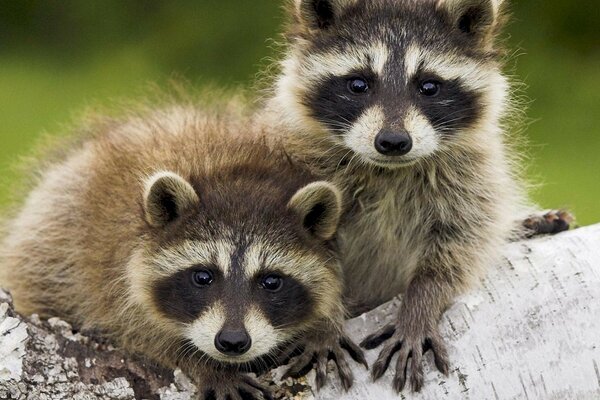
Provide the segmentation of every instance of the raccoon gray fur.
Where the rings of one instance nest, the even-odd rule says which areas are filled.
[[[248,134],[248,124],[241,119],[204,114],[186,106],[175,106],[159,110],[149,110],[117,119],[104,119],[84,127],[89,136],[64,151],[64,157],[45,166],[20,211],[5,227],[5,236],[0,248],[0,285],[11,290],[18,312],[62,317],[84,329],[99,331],[129,351],[149,357],[167,367],[180,368],[197,382],[203,399],[270,398],[269,390],[242,372],[262,365],[291,345],[340,327],[343,320],[342,277],[333,240],[341,210],[341,194],[333,185],[319,180],[304,167],[291,163],[284,151],[266,145],[259,132]],[[359,347],[344,339],[330,346],[345,387],[351,386],[352,376],[341,347],[360,353]]]
[[[371,371],[375,380],[384,374],[393,355],[398,353],[393,386],[400,392],[409,378],[413,389],[419,391],[423,384],[423,352],[432,349],[438,370],[448,373],[447,352],[437,324],[451,301],[481,277],[485,266],[496,260],[502,244],[523,230],[515,224],[531,209],[518,175],[518,157],[504,126],[510,107],[510,83],[502,72],[503,56],[496,39],[506,18],[499,0],[297,0],[290,2],[292,20],[287,31],[287,49],[272,94],[258,120],[284,135],[288,151],[342,188],[346,194],[346,208],[339,234],[345,285],[345,302],[353,316],[403,294],[403,302],[397,320],[364,340],[363,346],[370,349],[386,343]],[[532,230],[558,231],[568,227],[567,215],[552,213],[546,217],[534,217],[525,224]]]

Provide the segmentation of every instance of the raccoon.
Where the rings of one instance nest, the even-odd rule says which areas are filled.
[[[133,114],[119,119],[99,119],[85,127],[88,136],[67,149],[64,157],[44,167],[37,184],[14,219],[7,223],[5,237],[0,248],[0,285],[12,291],[17,310],[24,314],[37,313],[44,317],[59,316],[85,329],[101,332],[130,352],[145,356],[167,367],[181,369],[198,383],[204,399],[272,398],[268,390],[242,371],[253,371],[302,338],[340,327],[344,316],[342,301],[342,277],[333,240],[341,212],[341,194],[334,185],[319,180],[303,166],[291,163],[285,152],[266,145],[260,134],[248,134],[247,122],[206,114],[189,107],[175,106]],[[358,346],[346,341],[330,348],[346,387],[353,380],[340,346],[360,352]]]
[[[386,343],[371,371],[376,380],[388,369],[392,356],[398,353],[393,386],[400,393],[409,379],[415,392],[423,387],[423,352],[432,349],[437,368],[446,375],[449,367],[446,348],[437,324],[451,301],[481,277],[485,266],[496,260],[502,244],[524,230],[514,222],[532,210],[518,175],[518,154],[504,126],[511,107],[509,79],[502,73],[503,53],[497,39],[506,17],[500,0],[298,0],[290,3],[291,22],[287,30],[288,46],[274,88],[258,121],[283,134],[289,153],[326,176],[347,194],[344,217],[338,234],[345,282],[345,303],[353,316],[370,309],[403,293],[403,301],[397,320],[366,338],[361,345],[369,350]],[[526,220],[526,232],[554,232],[569,228],[570,214],[554,212]]]

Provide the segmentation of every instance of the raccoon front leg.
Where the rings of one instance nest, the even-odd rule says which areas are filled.
[[[186,358],[181,356],[187,353],[189,348],[180,345],[180,351],[176,352],[176,360],[175,364],[170,364],[171,368],[179,368],[185,374],[192,379],[198,389],[198,400],[273,400],[271,390],[267,387],[259,383],[256,379],[249,375],[240,371],[237,365],[219,363],[205,358],[205,356],[200,353],[187,354]]]
[[[374,380],[379,379],[386,371],[394,354],[398,353],[395,377],[392,384],[397,392],[403,391],[407,378],[407,372],[414,391],[419,391],[423,387],[424,377],[422,364],[424,353],[429,350],[433,352],[435,363],[440,372],[447,375],[449,367],[448,354],[443,340],[439,332],[438,324],[440,317],[451,301],[455,293],[452,283],[441,273],[431,270],[421,270],[411,282],[405,294],[399,313],[397,321],[384,327],[376,333],[368,336],[360,345],[367,349],[373,349],[386,342],[372,369],[372,376]]]
[[[233,371],[207,371],[207,373],[197,379],[200,400],[273,400],[271,392],[268,388],[262,385],[249,375],[238,372]]]
[[[282,355],[282,359],[288,358],[300,348],[301,352],[293,361],[285,375],[285,377],[297,378],[305,375],[314,368],[316,369],[316,389],[319,390],[327,383],[327,365],[329,360],[333,360],[337,367],[338,375],[345,390],[349,390],[353,383],[354,377],[351,369],[346,357],[346,353],[355,361],[361,364],[368,369],[368,365],[362,350],[338,328],[329,325],[328,329],[315,331],[308,335]]]

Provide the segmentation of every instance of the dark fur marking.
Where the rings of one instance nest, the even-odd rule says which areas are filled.
[[[384,342],[391,338],[395,332],[396,328],[392,325],[388,325],[385,329],[380,335],[371,335],[363,340],[360,345],[362,347],[368,350],[374,349],[380,346]]]
[[[186,323],[192,322],[197,318],[218,299],[224,300],[227,313],[226,327],[242,327],[246,310],[249,304],[257,304],[274,327],[300,323],[312,313],[314,302],[308,289],[299,282],[292,278],[284,276],[284,285],[280,291],[272,293],[265,290],[259,285],[263,275],[257,277],[255,282],[247,281],[243,273],[229,276],[226,280],[217,268],[210,268],[215,278],[213,283],[209,286],[204,288],[198,288],[192,284],[191,273],[204,267],[198,267],[181,271],[156,283],[153,290],[153,299],[158,309],[167,317]]]
[[[441,83],[440,93],[434,97],[430,97],[419,95],[417,90],[414,92],[419,96],[415,100],[421,111],[428,119],[436,131],[444,135],[452,135],[458,130],[465,129],[474,123],[477,119],[479,115],[479,95],[464,88],[459,80],[443,81]],[[419,73],[420,77],[415,79],[415,87],[418,87],[419,83],[424,80],[430,79],[426,73]]]
[[[474,5],[465,10],[462,15],[457,18],[457,26],[460,31],[468,35],[475,35],[485,27],[493,23],[493,11],[490,6],[485,0],[479,4]]]
[[[171,276],[159,281],[154,285],[153,292],[153,299],[156,306],[166,317],[179,321],[188,323],[193,321],[215,301],[220,295],[220,287],[222,286],[223,276],[217,268],[211,267],[207,268],[213,273],[214,281],[210,286],[203,288],[199,288],[193,285],[191,275],[194,271],[206,268],[202,267],[195,267],[189,269],[183,270]]]
[[[317,203],[313,208],[306,216],[303,223],[304,227],[312,233],[316,230],[314,228],[320,223],[324,216],[327,211],[327,206],[321,203]]]
[[[245,255],[247,249],[249,245],[246,240],[240,237],[236,242],[237,244],[235,250],[231,256],[230,260],[230,274],[235,277],[243,275]]]
[[[308,289],[304,287],[301,283],[290,277],[284,276],[284,284],[280,291],[273,293],[268,292],[260,287],[259,283],[263,276],[259,276],[255,291],[253,295],[255,301],[259,304],[261,309],[274,327],[278,327],[290,324],[295,324],[303,321],[311,314],[314,307],[314,301]]]
[[[167,222],[171,222],[178,218],[180,211],[178,208],[176,200],[173,194],[164,192],[159,199],[159,203],[164,212]]]
[[[431,236],[436,238],[434,240],[448,241],[458,240],[462,239],[464,235],[462,227],[457,224],[450,222],[435,221],[432,225],[431,230]]]
[[[324,124],[336,134],[346,130],[357,120],[365,109],[372,105],[372,97],[370,93],[373,89],[375,79],[372,73],[363,71],[364,72],[351,73],[347,76],[331,76],[322,82],[318,84],[316,92],[312,93],[304,100],[304,104],[311,110],[313,117]],[[365,78],[369,83],[370,87],[370,91],[361,95],[352,94],[348,89],[348,79],[356,76],[360,76]]]
[[[335,17],[333,7],[328,0],[313,0],[313,9],[315,13],[317,20],[317,24],[320,29],[327,29],[333,22]]]

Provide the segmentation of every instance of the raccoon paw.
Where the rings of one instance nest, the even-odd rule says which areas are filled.
[[[201,387],[201,391],[200,400],[274,400],[270,390],[266,387],[257,382],[254,378],[244,374],[232,374],[227,376],[220,376],[216,379],[210,382],[205,382]]]
[[[423,354],[432,349],[436,366],[440,372],[447,375],[449,370],[449,363],[446,347],[437,329],[429,332],[413,332],[406,330],[402,324],[390,324],[364,339],[360,346],[366,349],[373,349],[386,342],[372,369],[372,375],[373,381],[381,378],[388,368],[394,354],[398,353],[395,375],[393,382],[394,389],[399,393],[404,389],[408,373],[413,391],[417,392],[421,390],[424,382],[423,364]]]
[[[555,234],[569,230],[574,220],[574,216],[566,210],[553,210],[541,215],[532,215],[523,222],[523,226],[525,230],[524,235],[525,237],[529,238],[540,235],[547,234]]]
[[[318,337],[314,336],[304,339],[299,345],[302,349],[299,355],[294,359],[284,377],[298,378],[305,375],[314,368],[316,369],[316,389],[319,390],[327,383],[327,365],[329,360],[333,360],[337,367],[338,375],[343,387],[346,391],[350,389],[353,384],[354,376],[346,358],[346,352],[355,361],[361,364],[368,369],[368,365],[362,350],[350,339],[343,334],[339,335],[334,334],[332,340],[324,340],[322,336]],[[295,353],[297,348],[294,347],[282,355],[283,359],[288,358],[291,354]]]

